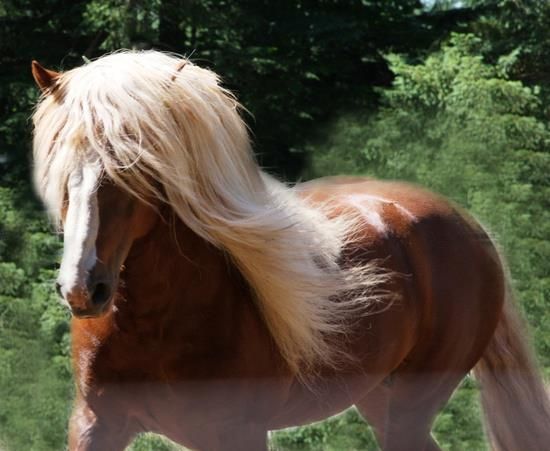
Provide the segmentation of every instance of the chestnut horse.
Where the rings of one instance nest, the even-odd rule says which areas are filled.
[[[255,161],[237,102],[212,72],[160,52],[119,52],[63,73],[50,72],[33,61],[33,74],[43,94],[34,116],[35,183],[54,220],[64,232],[64,250],[56,288],[72,313],[72,356],[77,392],[69,433],[69,450],[123,450],[139,431],[158,432],[189,448],[203,450],[266,450],[267,431],[317,421],[354,405],[373,428],[383,450],[439,450],[430,433],[433,418],[472,368],[479,381],[490,440],[500,450],[543,450],[550,444],[549,402],[525,339],[521,322],[512,301],[501,259],[489,237],[475,221],[440,197],[409,184],[354,178],[327,178],[289,188],[263,173]]]

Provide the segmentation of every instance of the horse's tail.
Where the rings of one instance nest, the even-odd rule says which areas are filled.
[[[525,326],[514,301],[511,288],[508,283],[502,315],[494,334],[480,361],[475,366],[474,373],[481,386],[481,397],[487,431],[494,449],[501,451],[540,451],[550,449],[550,403],[543,380],[528,342]]]

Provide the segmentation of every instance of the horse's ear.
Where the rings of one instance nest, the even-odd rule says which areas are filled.
[[[36,61],[34,59],[32,62],[32,73],[35,81],[42,92],[50,92],[54,86],[61,74],[57,72],[46,69]]]

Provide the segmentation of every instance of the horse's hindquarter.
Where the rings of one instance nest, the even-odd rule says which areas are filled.
[[[319,397],[309,393],[307,389],[297,383],[285,409],[273,424],[277,428],[320,419],[360,400],[366,393],[383,380],[391,387],[392,374],[405,373],[425,396],[452,381],[460,380],[480,358],[495,328],[500,315],[504,289],[501,264],[493,244],[479,225],[449,204],[445,199],[410,184],[342,177],[316,180],[296,187],[303,197],[314,203],[336,203],[336,212],[349,212],[350,207],[360,214],[363,223],[362,234],[352,256],[376,261],[393,275],[384,287],[396,295],[389,305],[380,304],[379,313],[364,316],[356,325],[357,332],[351,346],[358,363],[332,375],[336,384],[324,383],[329,389]]]
[[[389,307],[363,319],[364,334],[355,344],[355,355],[361,356],[362,366],[366,373],[418,370],[419,374],[435,373],[464,374],[477,362],[494,331],[500,315],[504,294],[502,267],[495,247],[480,225],[441,197],[413,185],[397,182],[340,178],[329,178],[310,182],[298,187],[305,197],[315,202],[337,201],[345,212],[351,205],[362,217],[364,226],[357,252],[364,253],[365,259],[378,259],[379,264],[393,273],[387,288],[398,295]]]
[[[345,409],[387,378],[404,360],[417,341],[417,325],[423,308],[414,279],[410,276],[412,272],[408,243],[413,225],[411,215],[395,202],[385,201],[378,195],[370,193],[366,187],[364,178],[344,178],[321,179],[299,185],[295,188],[301,196],[314,204],[325,205],[330,202],[332,215],[337,216],[352,209],[361,215],[360,235],[349,252],[350,260],[363,263],[372,260],[391,275],[390,280],[374,291],[388,292],[388,296],[382,296],[378,302],[369,307],[364,315],[354,316],[351,328],[339,337],[340,345],[352,357],[335,370],[327,369],[320,372],[320,377],[307,382],[307,386],[295,381],[286,404],[270,425],[277,428],[316,421]]]

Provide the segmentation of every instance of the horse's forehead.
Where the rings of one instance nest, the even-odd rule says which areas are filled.
[[[69,173],[67,181],[67,191],[69,203],[74,202],[86,202],[90,197],[95,196],[100,181],[101,171],[98,165],[96,164],[87,163],[76,167]]]

